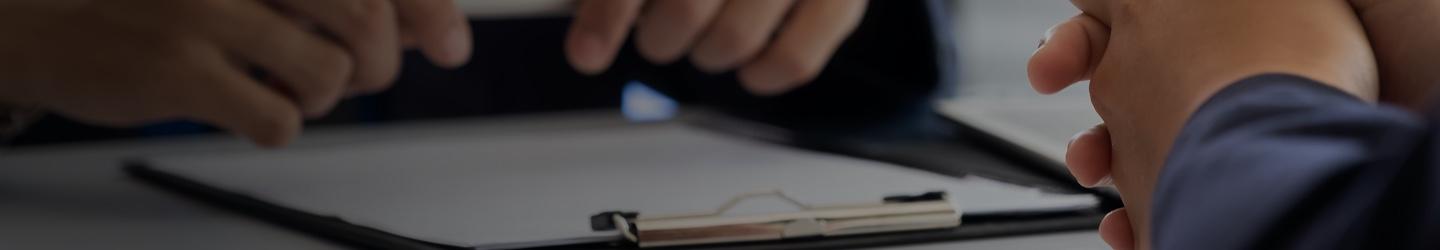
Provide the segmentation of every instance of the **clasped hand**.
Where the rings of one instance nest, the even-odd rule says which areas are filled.
[[[1310,78],[1365,100],[1376,100],[1415,109],[1425,106],[1424,99],[1434,82],[1440,82],[1440,73],[1424,68],[1440,56],[1440,35],[1430,31],[1440,26],[1440,2],[1420,0],[1379,1],[1301,0],[1249,1],[1073,0],[1083,13],[1050,30],[1042,47],[1032,56],[1029,67],[1032,86],[1040,93],[1051,94],[1078,82],[1088,80],[1093,104],[1105,123],[1079,133],[1070,144],[1065,163],[1079,182],[1087,187],[1114,183],[1127,207],[1109,214],[1101,225],[1101,236],[1115,249],[1149,248],[1150,198],[1173,140],[1192,112],[1217,91],[1243,78],[1266,73],[1284,73]]]

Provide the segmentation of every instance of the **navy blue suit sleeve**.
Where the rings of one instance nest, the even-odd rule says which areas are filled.
[[[1194,114],[1175,142],[1154,194],[1152,219],[1153,245],[1157,249],[1440,249],[1440,182],[1435,157],[1437,141],[1435,123],[1402,110],[1376,106],[1311,80],[1287,75],[1262,75],[1240,81],[1214,96]]]

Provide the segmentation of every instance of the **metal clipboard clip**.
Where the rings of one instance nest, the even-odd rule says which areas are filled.
[[[591,217],[591,228],[596,231],[619,231],[626,239],[642,248],[761,241],[771,241],[801,238],[824,237],[920,230],[954,228],[959,226],[962,213],[949,200],[945,192],[931,192],[919,195],[885,197],[884,203],[828,206],[819,207],[806,205],[778,191],[770,191],[742,194],[734,197],[714,211],[694,214],[655,216],[641,216],[635,212],[604,212]],[[762,197],[777,197],[795,206],[799,211],[767,214],[726,216],[727,212],[744,201]]]

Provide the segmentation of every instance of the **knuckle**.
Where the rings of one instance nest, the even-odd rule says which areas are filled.
[[[176,63],[182,63],[193,62],[200,59],[204,55],[214,49],[211,44],[204,39],[197,37],[173,33],[164,35],[150,36],[149,41],[144,42],[144,53],[154,60],[138,60],[144,62],[159,63],[157,70],[169,69],[174,68]]]
[[[1115,79],[1108,71],[1102,70],[1097,70],[1094,76],[1092,76],[1088,90],[1091,95],[1095,99],[1105,99],[1112,100],[1118,97],[1120,93],[1124,93],[1125,88],[1114,83],[1111,79]],[[1101,111],[1102,114],[1106,114],[1100,110],[1101,105],[1096,105],[1097,111]],[[1102,104],[1101,102],[1097,102],[1097,104]]]
[[[293,87],[307,114],[318,114],[329,110],[334,103],[338,102],[344,91],[346,83],[349,79],[352,66],[348,55],[334,48],[321,50],[326,52],[317,53],[313,62],[306,70],[310,82],[288,83]]]
[[[383,29],[389,24],[388,19],[383,17],[394,16],[394,7],[389,0],[355,0],[353,1],[341,1],[347,3],[346,10],[345,21],[351,26],[359,32],[369,33]]]
[[[742,28],[722,25],[716,27],[705,37],[701,47],[697,51],[697,62],[703,66],[715,71],[736,66],[757,56],[764,47],[764,38],[747,32]]]
[[[195,0],[193,1],[168,1],[171,5],[169,11],[163,12],[165,16],[159,18],[174,20],[185,20],[185,22],[178,22],[167,26],[185,29],[190,31],[211,32],[237,28],[234,18],[246,12],[244,6],[239,1],[216,0]]]
[[[400,66],[398,51],[395,51],[393,56],[385,52],[379,52],[363,55],[356,55],[355,60],[355,66],[353,67],[351,83],[350,87],[357,91],[371,93],[380,91],[385,89],[396,80],[399,74]]]
[[[662,21],[670,22],[677,27],[687,30],[698,30],[709,24],[709,14],[706,8],[697,1],[682,1],[673,9],[673,13],[670,19]]]
[[[453,21],[460,11],[455,2],[450,0],[439,0],[437,1],[405,1],[397,2],[397,8],[409,13],[402,13],[409,18],[424,22],[420,25],[434,26],[447,24]],[[405,4],[409,4],[411,8],[399,8]]]
[[[814,78],[820,74],[823,67],[821,62],[810,60],[805,56],[797,54],[792,50],[776,50],[776,52],[765,59],[770,60],[769,66],[774,67],[777,72],[785,72],[791,76],[795,81],[808,81]]]
[[[310,69],[316,83],[326,86],[341,86],[344,82],[348,81],[355,64],[352,56],[344,50],[337,47],[330,46],[326,46],[315,51],[311,59]]]
[[[388,14],[393,11],[393,7],[389,1],[385,0],[357,0],[353,1],[346,1],[352,4],[350,7],[350,13],[362,16],[370,16]]]
[[[747,57],[755,54],[762,49],[765,41],[764,37],[756,33],[745,27],[741,27],[736,25],[721,25],[714,30],[713,36],[715,49],[719,50],[727,54],[732,54],[740,58]]]
[[[368,72],[358,79],[355,80],[354,87],[358,90],[363,92],[372,93],[382,91],[390,87],[398,75],[398,69],[392,69],[387,67],[373,70]]]
[[[354,64],[349,53],[336,45],[324,42],[318,42],[315,38],[303,37],[275,37],[269,40],[275,51],[287,51],[295,54],[283,56],[289,60],[293,60],[298,63],[289,68],[271,70],[279,70],[279,74],[292,85],[307,86],[296,89],[297,94],[307,97],[328,94],[329,88],[337,88],[347,81]]]

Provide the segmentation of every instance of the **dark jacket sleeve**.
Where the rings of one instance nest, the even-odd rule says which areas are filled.
[[[1152,217],[1153,242],[1155,249],[1440,249],[1440,167],[1435,160],[1437,139],[1433,112],[1428,120],[1395,108],[1377,107],[1332,88],[1307,79],[1286,75],[1264,75],[1240,81],[1217,94],[1196,112],[1176,140],[1155,192]]]

